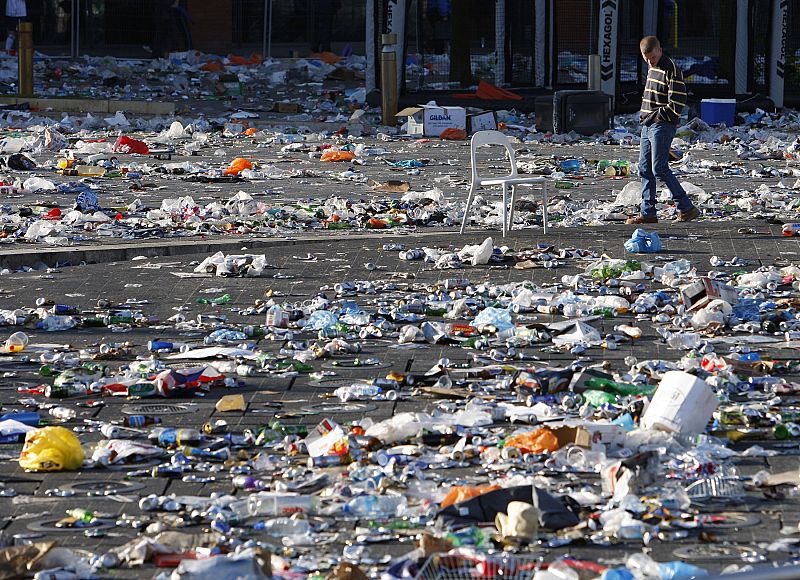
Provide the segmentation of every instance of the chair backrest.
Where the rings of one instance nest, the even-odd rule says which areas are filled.
[[[473,182],[482,178],[501,177],[516,178],[518,175],[515,159],[514,151],[506,135],[498,131],[486,130],[474,133],[471,140],[471,149],[470,153],[471,159],[471,168]],[[509,174],[504,176],[479,176],[477,169],[477,158],[476,151],[478,147],[485,145],[498,145],[504,147],[507,153],[511,166],[511,170]]]

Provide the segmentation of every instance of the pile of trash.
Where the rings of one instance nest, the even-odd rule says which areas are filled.
[[[191,320],[183,311],[164,323],[147,314],[147,301],[124,309],[105,301],[90,310],[53,303],[1,311],[3,323],[15,330],[4,343],[9,356],[41,363],[42,386],[17,390],[30,409],[0,415],[3,442],[24,442],[18,465],[29,472],[124,469],[126,482],[168,477],[190,483],[226,482],[233,493],[145,495],[137,500],[141,515],[116,516],[87,509],[69,509],[57,525],[98,534],[108,525],[138,529],[138,538],[95,554],[44,542],[0,548],[12,578],[47,569],[69,570],[78,578],[89,578],[105,569],[148,565],[177,567],[172,577],[191,578],[210,572],[260,578],[333,573],[362,578],[368,571],[399,579],[451,568],[504,571],[542,580],[567,577],[634,578],[687,577],[708,574],[706,568],[677,559],[660,563],[642,551],[610,565],[567,558],[544,563],[530,552],[580,544],[648,548],[672,544],[681,546],[710,537],[717,522],[704,508],[709,502],[754,501],[800,484],[795,473],[738,473],[736,458],[773,456],[800,434],[794,406],[796,361],[767,356],[767,350],[797,345],[796,302],[775,297],[799,284],[800,267],[746,269],[746,262],[714,257],[705,276],[687,260],[657,261],[617,259],[588,250],[547,246],[518,250],[485,242],[457,248],[387,246],[401,266],[416,261],[459,268],[459,276],[426,283],[397,279],[343,281],[300,303],[266,296],[247,308],[233,307],[230,294],[196,300],[219,309]],[[244,394],[253,380],[266,376],[316,382],[343,405],[414,402],[416,409],[340,422],[332,416],[308,424],[271,420],[244,427],[226,419],[249,414]],[[102,407],[105,397],[166,397],[189,404],[220,391],[213,418],[202,424],[151,414],[128,414],[121,420],[82,419],[70,402]],[[79,349],[31,343],[25,329],[60,331],[100,325],[120,331],[153,328],[192,340],[150,340],[145,351],[129,342]],[[385,341],[408,351],[433,345],[450,353],[424,372],[381,366],[381,358],[360,354]],[[502,266],[515,269],[580,267],[552,284],[471,282],[472,271]],[[267,266],[263,255],[211,255],[192,272],[243,277]],[[603,353],[632,347],[644,339],[681,354],[674,359],[626,357],[618,370],[601,361]],[[367,546],[409,537],[416,543],[394,556],[374,558]],[[741,565],[766,561],[765,551],[753,546],[741,550]],[[264,324],[232,325],[223,311],[259,318]],[[539,357],[546,353],[569,355],[569,361],[556,366]],[[360,380],[336,371],[355,367],[368,371]],[[356,532],[341,530],[339,522],[354,522]],[[2,495],[17,495],[9,482]]]

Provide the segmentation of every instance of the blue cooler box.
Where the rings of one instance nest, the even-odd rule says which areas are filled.
[[[729,127],[734,125],[736,106],[736,99],[702,99],[700,106],[700,115],[701,119],[710,125],[717,125],[723,123]]]

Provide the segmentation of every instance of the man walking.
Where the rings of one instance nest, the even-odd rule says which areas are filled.
[[[670,191],[679,211],[677,222],[687,222],[699,217],[700,211],[690,200],[669,166],[670,146],[675,135],[681,112],[686,103],[686,89],[681,71],[670,58],[664,55],[659,40],[654,36],[647,36],[640,41],[640,50],[643,58],[649,67],[640,113],[641,135],[638,167],[642,183],[642,201],[640,215],[628,218],[627,224],[646,224],[658,222],[656,210],[656,178],[661,179]]]
[[[17,38],[17,30],[20,23],[25,21],[27,15],[26,0],[6,0],[6,19],[7,37],[5,43],[5,50],[8,51],[14,48]]]

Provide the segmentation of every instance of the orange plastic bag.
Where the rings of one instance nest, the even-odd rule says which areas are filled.
[[[355,152],[347,151],[343,151],[335,149],[329,149],[323,153],[321,157],[321,161],[326,162],[350,161],[356,158]]]
[[[517,448],[523,453],[532,453],[539,454],[547,452],[553,452],[559,449],[559,444],[557,438],[553,432],[546,428],[540,428],[535,430],[522,433],[506,439],[504,446],[509,447]]]
[[[372,217],[367,221],[366,227],[370,229],[385,229],[389,223],[385,220],[381,219]]]
[[[206,63],[201,66],[201,70],[208,72],[220,72],[224,70],[224,66],[221,62],[217,61],[212,61]]]
[[[235,158],[230,164],[228,168],[223,172],[223,175],[237,175],[245,169],[250,169],[253,167],[252,163],[248,160],[244,158]]]
[[[440,139],[451,140],[463,140],[467,138],[467,133],[465,130],[454,128],[446,128],[440,135]]]
[[[308,58],[312,58],[321,60],[327,64],[333,65],[340,61],[341,57],[330,51],[311,53]]]
[[[227,58],[231,65],[241,66],[256,65],[263,63],[263,57],[259,54],[254,53],[248,58],[244,57],[244,56],[229,54]]]
[[[501,488],[497,485],[490,485],[488,486],[478,486],[474,487],[464,486],[455,486],[451,488],[441,503],[439,507],[444,508],[454,504],[462,502]]]

